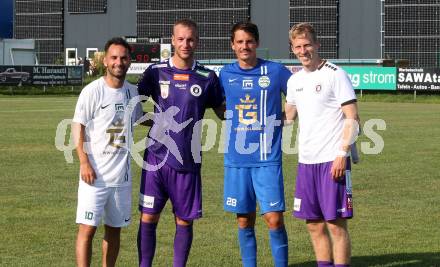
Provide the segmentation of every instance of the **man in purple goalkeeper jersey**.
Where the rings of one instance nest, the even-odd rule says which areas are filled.
[[[198,44],[198,38],[197,25],[193,21],[185,19],[176,22],[173,28],[172,43],[175,53],[168,61],[152,65],[146,70],[138,85],[139,94],[151,97],[155,104],[155,118],[149,133],[149,139],[144,157],[144,165],[141,178],[139,208],[141,212],[141,217],[138,235],[139,266],[151,266],[155,252],[156,240],[156,228],[159,220],[160,214],[168,199],[171,201],[175,217],[176,227],[174,242],[173,266],[185,266],[189,255],[193,236],[192,221],[202,216],[201,181],[200,171],[201,163],[198,157],[201,145],[200,136],[200,121],[203,117],[206,108],[212,107],[218,116],[222,117],[224,112],[223,98],[218,79],[215,73],[199,65],[194,59],[194,52]]]

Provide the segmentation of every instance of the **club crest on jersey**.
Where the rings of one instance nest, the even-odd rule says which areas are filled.
[[[251,79],[244,79],[242,82],[242,88],[246,90],[248,89],[252,89],[253,87],[253,80]]]
[[[192,95],[197,97],[201,95],[202,91],[201,87],[199,85],[195,84],[191,86],[190,91]]]
[[[184,81],[189,81],[189,74],[174,74],[173,76],[173,80]]]
[[[168,81],[159,81],[161,93],[161,97],[164,99],[166,99],[167,98],[169,94],[169,90],[170,82]]]
[[[267,88],[270,84],[270,80],[268,76],[261,76],[258,81],[259,86],[262,88]]]
[[[321,85],[319,83],[317,86],[316,84],[315,90],[318,94],[322,89]]]

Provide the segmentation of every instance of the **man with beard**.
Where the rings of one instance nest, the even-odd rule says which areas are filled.
[[[132,140],[132,127],[134,123],[142,114],[142,107],[138,104],[133,108],[129,106],[130,100],[138,95],[136,87],[125,81],[125,77],[130,64],[130,48],[127,42],[121,38],[113,38],[106,43],[105,48],[104,65],[107,73],[102,77],[92,82],[83,89],[79,97],[76,107],[72,125],[76,148],[80,164],[80,174],[78,194],[78,203],[76,221],[79,225],[76,246],[76,260],[78,266],[90,266],[92,253],[92,241],[98,225],[104,218],[105,232],[102,247],[102,260],[103,266],[114,266],[119,252],[121,227],[128,226],[131,220],[131,175],[130,160],[128,148]]]

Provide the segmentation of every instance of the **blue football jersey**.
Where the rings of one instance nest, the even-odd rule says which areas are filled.
[[[287,86],[287,82],[292,73],[281,64],[261,59],[258,59],[258,63],[253,69],[242,69],[237,62],[224,66],[220,72],[220,81],[226,101],[227,117],[227,124],[230,129],[229,134],[226,134],[224,165],[230,167],[251,167],[281,164],[281,134],[282,106],[281,102],[282,98],[281,93],[286,94]]]

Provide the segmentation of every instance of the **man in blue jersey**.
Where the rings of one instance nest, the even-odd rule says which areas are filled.
[[[173,266],[185,266],[189,255],[193,236],[192,221],[202,216],[200,162],[193,153],[199,151],[201,146],[200,135],[200,121],[203,117],[206,108],[210,107],[214,108],[217,114],[222,116],[224,111],[223,98],[218,79],[214,72],[199,65],[194,59],[194,52],[198,43],[197,25],[193,21],[185,19],[176,22],[173,27],[172,44],[174,48],[174,54],[169,61],[151,65],[144,73],[138,85],[139,94],[149,96],[155,103],[155,119],[149,133],[149,140],[144,157],[144,165],[141,180],[139,208],[142,214],[140,222],[138,238],[139,266],[152,266],[156,243],[156,229],[161,212],[169,198],[172,204],[176,225]]]
[[[257,26],[249,22],[239,22],[232,27],[231,34],[231,46],[237,57],[237,62],[225,66],[220,73],[220,81],[223,88],[226,100],[227,117],[232,123],[232,129],[228,140],[226,140],[224,194],[224,210],[237,214],[238,228],[238,237],[243,266],[256,266],[256,241],[254,229],[256,218],[256,202],[258,201],[260,211],[269,229],[270,241],[273,259],[275,266],[288,266],[288,247],[287,234],[284,226],[283,217],[285,206],[283,180],[281,160],[281,122],[282,116],[281,93],[286,94],[287,81],[291,75],[290,71],[280,64],[257,58],[256,51],[259,44],[259,35]]]

